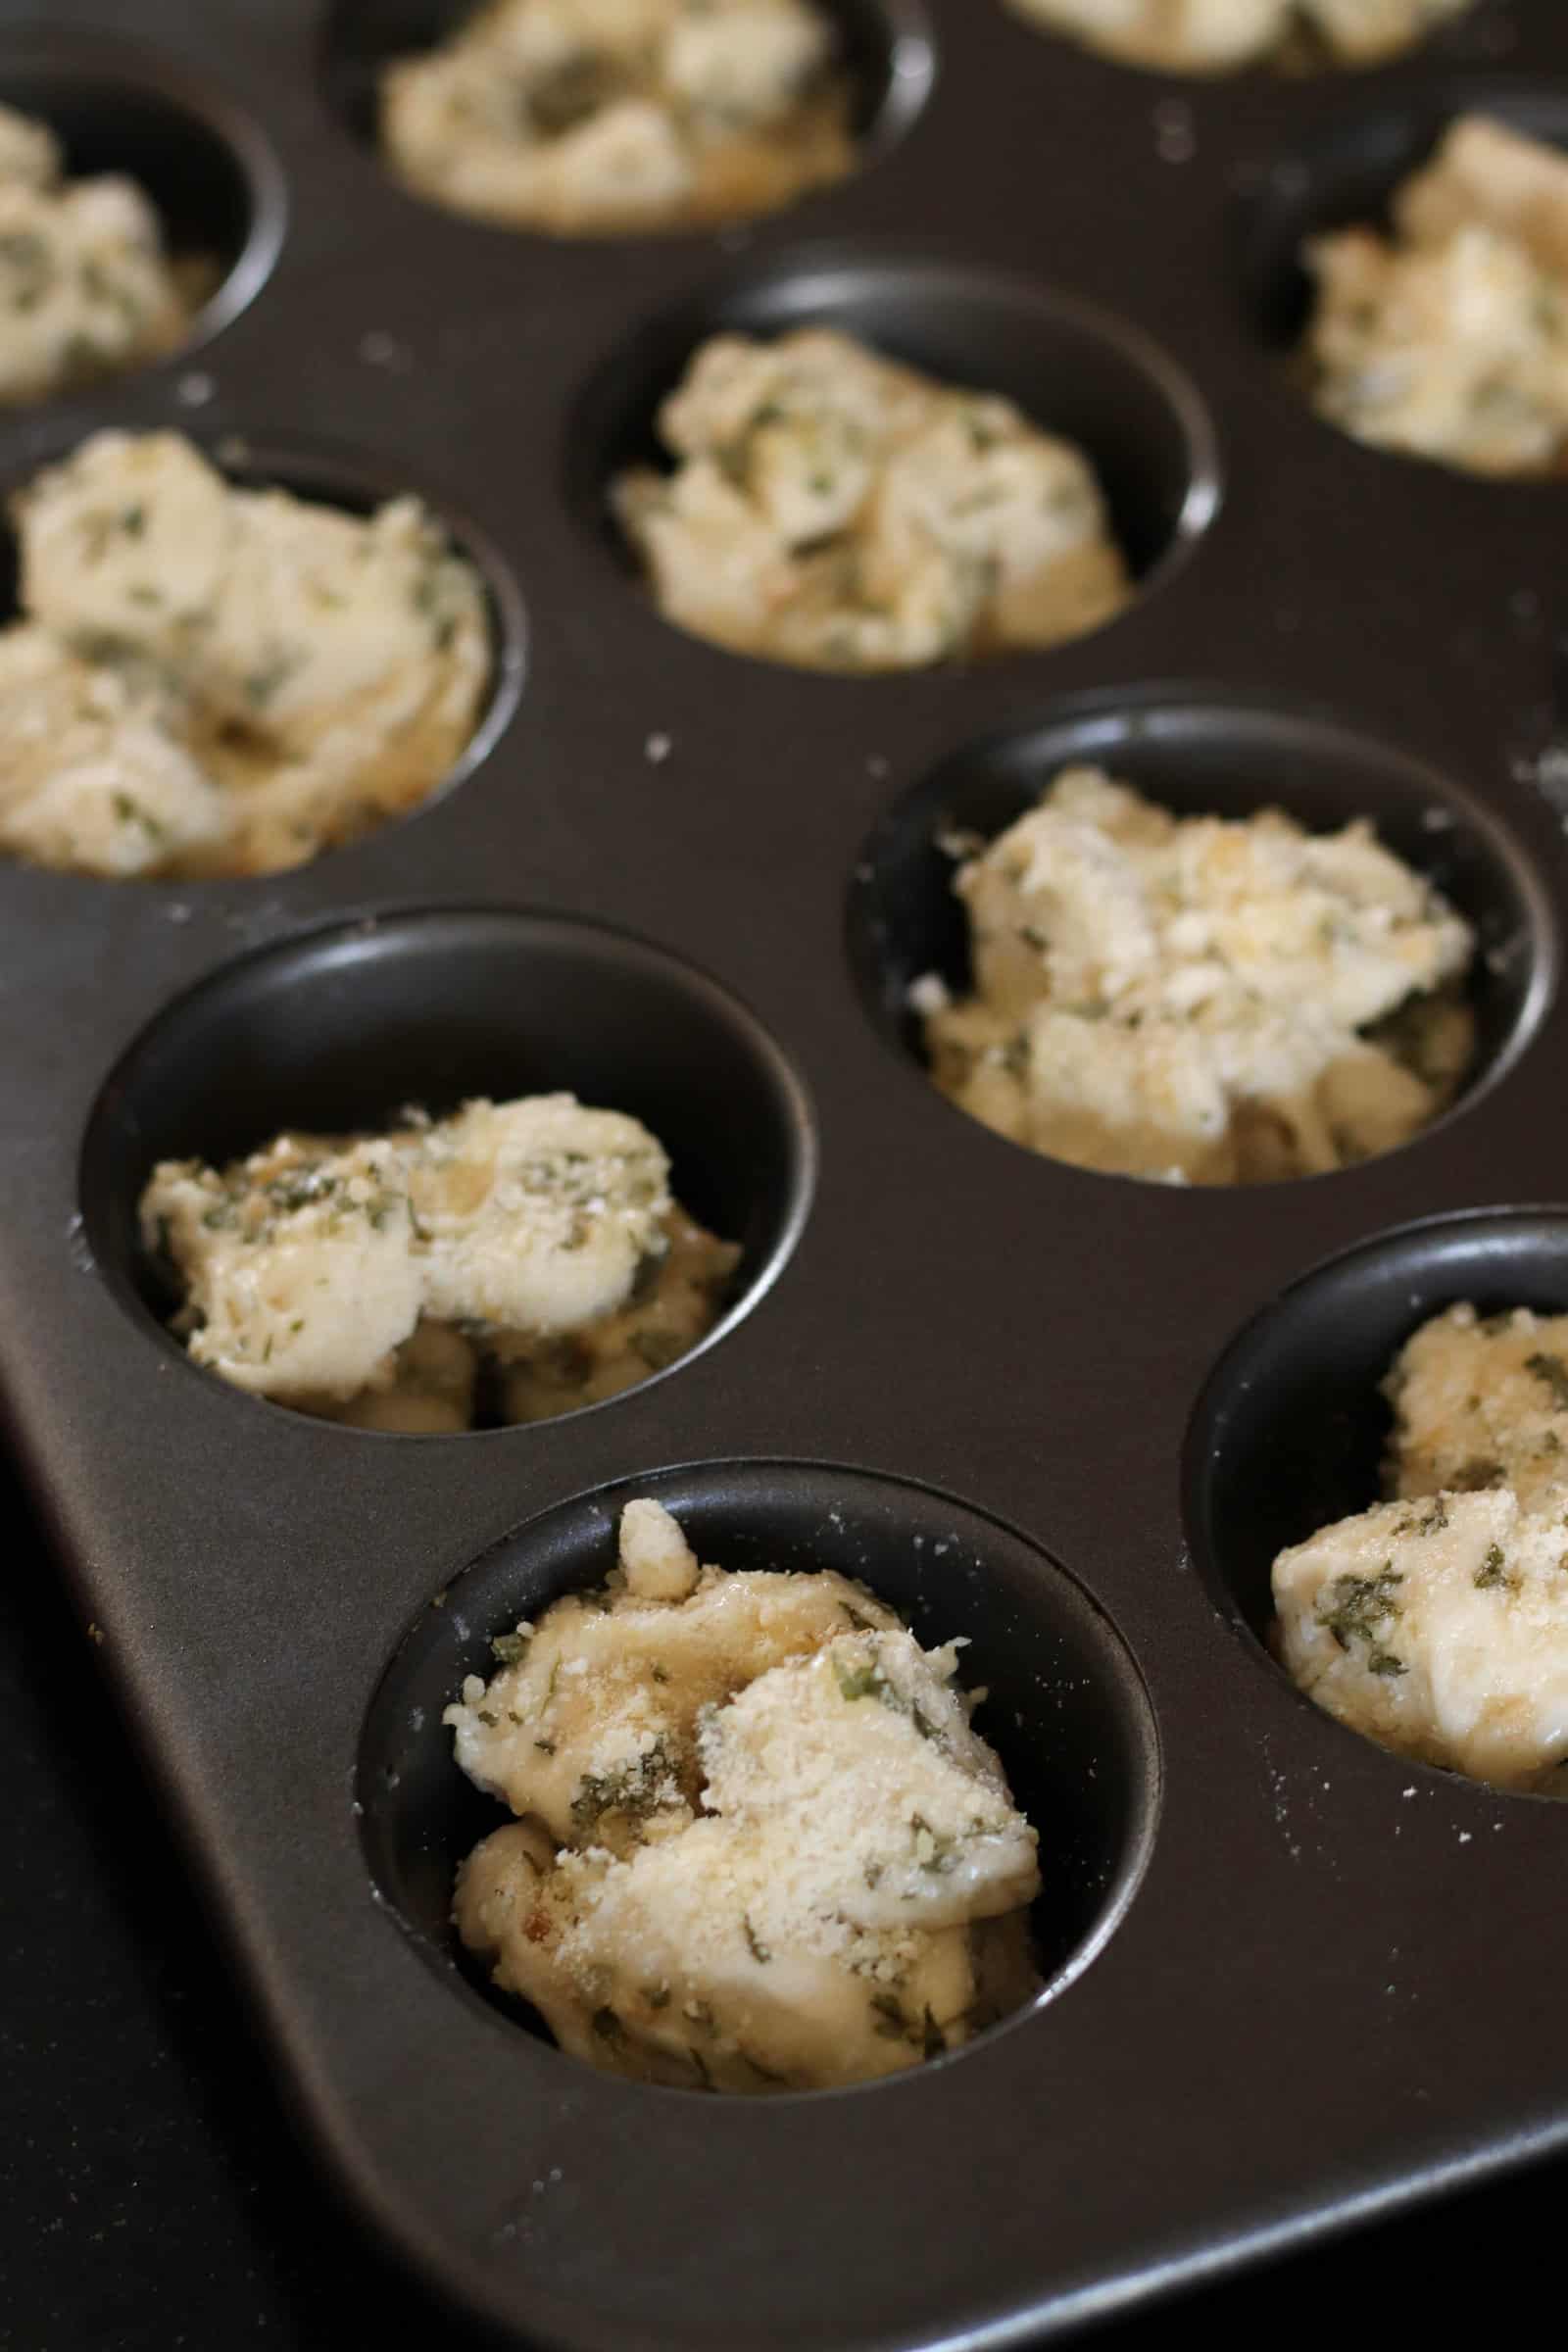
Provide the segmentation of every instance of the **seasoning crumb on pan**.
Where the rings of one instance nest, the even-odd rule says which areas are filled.
[[[1451,1102],[1474,1053],[1474,1020],[1459,992],[1475,949],[1470,926],[1359,820],[1331,835],[1313,835],[1274,808],[1242,820],[1176,816],[1094,767],[1070,767],[1057,774],[1038,805],[992,842],[963,856],[954,885],[969,915],[975,993],[950,1003],[925,974],[912,991],[939,1087],[989,1128],[1047,1155],[1104,1172],[1207,1185],[1269,1181],[1335,1170],[1406,1142]]]
[[[11,502],[20,541],[22,617],[0,633],[0,850],[32,862],[110,877],[254,875],[289,868],[416,806],[443,781],[473,730],[491,665],[481,582],[415,497],[396,498],[365,518],[277,490],[233,489],[194,446],[176,434],[102,431],[37,477]]]
[[[1393,203],[1393,235],[1362,225],[1316,238],[1305,250],[1317,296],[1305,342],[1315,404],[1322,416],[1366,443],[1432,459],[1490,477],[1560,473],[1568,461],[1568,155],[1483,116],[1453,122],[1430,163],[1400,186]]]
[[[1294,1681],[1326,1711],[1393,1751],[1503,1788],[1565,1796],[1568,1759],[1568,1315],[1540,1316],[1524,1308],[1484,1317],[1463,1302],[1422,1325],[1398,1354],[1384,1386],[1396,1415],[1384,1485],[1392,1499],[1325,1528],[1274,1560],[1275,1646]]]
[[[1048,29],[1069,35],[1114,59],[1143,67],[1198,74],[1224,73],[1271,58],[1287,64],[1375,65],[1413,45],[1435,26],[1461,14],[1475,0],[1008,0],[1017,12]]]
[[[214,270],[169,260],[153,206],[138,186],[119,173],[68,180],[61,148],[48,126],[0,104],[0,406],[27,403],[167,354],[183,340],[195,313],[213,290]]]
[[[1054,644],[1101,624],[1124,606],[1132,592],[1092,466],[1076,446],[1037,428],[1007,399],[939,383],[835,330],[806,327],[769,342],[724,333],[703,344],[660,413],[660,434],[676,461],[673,472],[634,468],[613,484],[613,508],[649,572],[660,610],[676,624],[727,648],[808,667],[870,673]]]
[[[462,1432],[481,1417],[507,1423],[540,1420],[618,1394],[684,1355],[714,1324],[740,1252],[690,1219],[669,1194],[667,1156],[638,1120],[557,1093],[497,1103],[479,1098],[441,1121],[411,1112],[388,1134],[337,1140],[284,1133],[263,1151],[219,1170],[196,1160],[160,1162],[138,1204],[143,1241],[176,1271],[185,1298],[174,1323],[193,1359],[249,1393],[359,1428],[427,1434]]]
[[[495,1642],[492,1677],[469,1676],[447,1715],[462,1769],[520,1818],[485,1838],[461,1868],[454,1905],[459,1934],[502,1987],[535,2006],[564,2049],[602,2070],[643,2081],[743,2094],[823,2087],[885,2077],[948,2050],[1029,1999],[1039,1986],[1025,1909],[1039,1888],[1035,1832],[1014,1807],[1000,1763],[968,1722],[981,1696],[956,1689],[958,1641],[927,1652],[872,1592],[833,1572],[732,1572],[700,1564],[675,1519],[654,1499],[638,1498],[620,1514],[618,1569],[602,1592],[569,1595]]]
[[[812,0],[490,0],[435,50],[394,62],[381,77],[381,139],[388,161],[412,191],[459,212],[504,225],[574,235],[688,227],[773,210],[849,172],[854,162],[850,88],[830,16]]]

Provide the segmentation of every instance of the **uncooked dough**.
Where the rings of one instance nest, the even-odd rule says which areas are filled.
[[[660,414],[660,433],[676,462],[672,473],[638,468],[617,479],[612,502],[668,619],[722,646],[804,666],[870,673],[1054,644],[1099,625],[1126,604],[1132,591],[1092,465],[1073,444],[1038,429],[1006,399],[939,383],[835,330],[806,327],[770,341],[724,333],[703,345]]]
[[[293,866],[417,805],[445,778],[472,732],[490,672],[490,648],[481,582],[415,497],[397,498],[364,518],[276,490],[236,490],[192,444],[176,434],[102,431],[37,477],[12,501],[20,540],[22,618],[0,632],[0,850],[32,862],[113,877],[256,875]]]
[[[811,188],[842,177],[853,166],[850,92],[831,18],[811,0],[491,0],[436,50],[393,63],[381,79],[381,137],[390,164],[411,190],[447,207],[496,223],[570,235],[690,227],[777,209]]]
[[[519,1818],[486,1838],[462,1866],[454,1909],[460,1935],[503,1987],[536,2006],[563,2048],[604,2070],[644,2081],[739,2093],[810,2088],[881,2078],[957,2046],[1038,1989],[1025,1908],[1039,1889],[1035,1833],[1013,1805],[999,1760],[969,1726],[973,1697],[955,1687],[958,1643],[924,1652],[892,1610],[836,1572],[731,1572],[700,1564],[670,1513],[646,1496],[627,1504],[619,1525],[619,1569],[603,1592],[568,1596],[496,1641],[497,1672],[470,1676],[448,1715],[462,1768]]]
[[[160,1162],[139,1203],[143,1241],[175,1270],[185,1296],[176,1323],[193,1358],[253,1395],[365,1428],[440,1434],[472,1426],[482,1379],[492,1392],[487,1416],[510,1422],[542,1419],[617,1394],[681,1356],[713,1326],[739,1252],[695,1224],[669,1196],[667,1156],[638,1120],[557,1094],[496,1103],[480,1098],[440,1121],[411,1114],[390,1134],[336,1141],[287,1132],[250,1157],[219,1169],[196,1160]]]
[[[933,974],[913,989],[937,1084],[983,1124],[1045,1154],[1102,1171],[1201,1184],[1249,1183],[1325,1172],[1393,1148],[1426,1126],[1452,1098],[1474,1051],[1473,1017],[1457,993],[1475,945],[1467,924],[1359,820],[1334,835],[1313,835],[1276,809],[1242,820],[1175,816],[1096,768],[1061,770],[1036,808],[959,862],[954,885],[970,918],[974,992],[956,1004]]]
[[[1393,234],[1356,226],[1315,239],[1304,256],[1317,289],[1306,345],[1316,406],[1324,416],[1364,442],[1495,477],[1560,473],[1568,460],[1568,157],[1493,120],[1468,116],[1452,123],[1431,162],[1402,186],[1393,204]]]

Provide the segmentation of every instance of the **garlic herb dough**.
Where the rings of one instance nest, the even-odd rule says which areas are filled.
[[[487,1838],[463,1864],[454,1900],[458,1932],[503,1988],[535,2005],[564,2049],[606,2071],[649,2082],[734,2092],[809,2089],[884,2077],[960,2044],[1039,1989],[1025,1908],[1039,1889],[1035,1832],[1013,1806],[999,1760],[968,1723],[979,1696],[955,1688],[958,1642],[924,1652],[892,1610],[836,1572],[734,1572],[700,1564],[670,1513],[644,1497],[621,1513],[618,1571],[601,1592],[568,1596],[493,1643],[499,1667],[488,1682],[473,1674],[447,1714],[463,1770],[519,1818]]]
[[[1561,473],[1568,462],[1568,156],[1481,116],[1452,123],[1429,165],[1402,184],[1393,204],[1394,234],[1357,226],[1318,238],[1305,251],[1317,295],[1305,349],[1321,415],[1362,441],[1495,477]]]
[[[731,649],[808,667],[870,673],[1054,644],[1099,625],[1127,603],[1131,588],[1092,466],[1074,445],[1038,429],[1007,400],[938,383],[834,330],[806,327],[766,343],[728,333],[705,343],[660,413],[660,433],[677,463],[668,475],[643,467],[620,476],[612,494],[622,526],[646,564],[661,611],[679,626]]]
[[[443,780],[473,730],[490,669],[489,640],[480,581],[414,497],[397,498],[365,519],[274,490],[236,490],[180,435],[100,431],[12,501],[20,542],[22,618],[0,631],[0,850],[31,862],[116,878],[266,874],[295,865],[414,807]]]
[[[1244,820],[1175,816],[1095,768],[1061,770],[1035,808],[959,864],[954,885],[969,915],[975,993],[956,1003],[934,974],[913,985],[936,1082],[959,1106],[999,1133],[1048,1155],[1101,1171],[1205,1185],[1260,1182],[1334,1170],[1405,1142],[1451,1101],[1474,1051],[1474,1020],[1458,990],[1475,949],[1469,926],[1359,820],[1334,835],[1313,835],[1276,809]]]
[[[410,189],[448,208],[505,225],[571,235],[688,227],[769,211],[847,173],[853,166],[850,89],[830,17],[812,0],[491,0],[439,48],[393,64],[381,80],[381,134],[386,157]]]
[[[670,1197],[667,1155],[638,1120],[557,1094],[498,1103],[479,1098],[441,1121],[408,1111],[392,1133],[344,1140],[284,1133],[261,1152],[219,1170],[196,1160],[160,1162],[139,1202],[143,1242],[174,1267],[186,1297],[174,1324],[193,1358],[237,1387],[294,1408],[367,1429],[436,1435],[469,1429],[479,1416],[508,1423],[538,1420],[614,1396],[685,1354],[714,1324],[740,1251],[697,1226]]]
[[[60,145],[47,126],[0,104],[0,406],[30,402],[164,355],[178,346],[211,289],[211,273],[171,263],[164,252],[160,223],[148,199],[134,183],[117,173],[68,181]]]
[[[1385,1487],[1394,1499],[1337,1523],[1280,1554],[1273,1565],[1277,1648],[1294,1681],[1326,1711],[1389,1749],[1502,1788],[1568,1795],[1568,1315],[1539,1316],[1527,1308],[1484,1318],[1460,1303],[1420,1328],[1397,1356],[1384,1388],[1396,1412]]]
[[[1068,34],[1111,58],[1142,67],[1197,74],[1224,73],[1265,60],[1358,67],[1373,66],[1412,46],[1435,26],[1459,15],[1474,0],[1008,0],[1015,11],[1048,29]]]

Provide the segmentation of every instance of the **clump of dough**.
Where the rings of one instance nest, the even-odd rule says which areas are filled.
[[[1305,345],[1319,413],[1362,441],[1492,476],[1556,474],[1568,458],[1568,157],[1485,117],[1465,117],[1452,123],[1430,164],[1406,182],[1394,200],[1394,235],[1358,226],[1317,238],[1306,251],[1317,296]]]
[[[159,220],[148,199],[132,181],[117,173],[68,180],[59,144],[46,125],[0,105],[0,406],[28,403],[163,356],[180,344],[209,289],[202,274],[172,267],[165,253]]]
[[[177,1321],[193,1358],[253,1395],[365,1428],[436,1433],[471,1427],[484,1382],[495,1419],[535,1420],[614,1395],[686,1352],[714,1323],[738,1253],[690,1220],[669,1196],[667,1156],[638,1120],[559,1094],[498,1103],[476,1099],[446,1120],[418,1119],[384,1136],[338,1141],[286,1133],[250,1157],[218,1169],[196,1160],[160,1162],[139,1203],[143,1240],[175,1269],[185,1297]]]
[[[954,885],[970,918],[974,992],[956,1004],[929,977],[915,989],[936,1082],[965,1110],[999,1133],[1051,1156],[1106,1172],[1204,1184],[1249,1183],[1325,1172],[1393,1148],[1423,1128],[1452,1098],[1473,1052],[1473,1020],[1456,994],[1475,948],[1469,926],[1359,820],[1334,835],[1313,835],[1276,809],[1239,820],[1177,817],[1095,768],[1059,772],[1036,808],[959,864]]]
[[[384,153],[409,189],[455,211],[504,225],[572,235],[691,227],[776,209],[852,169],[851,95],[831,19],[814,0],[490,0],[434,51],[395,62],[382,75],[380,127]]]
[[[1506,1788],[1568,1795],[1568,1316],[1540,1316],[1524,1308],[1484,1318],[1463,1302],[1424,1324],[1402,1348],[1384,1385],[1396,1416],[1384,1477],[1392,1500],[1327,1528],[1275,1560],[1276,1644],[1292,1678],[1327,1711],[1395,1751]]]
[[[395,499],[365,519],[277,490],[234,490],[191,443],[174,434],[100,431],[12,501],[21,546],[21,618],[0,633],[0,850],[34,862],[110,876],[259,874],[290,867],[416,805],[445,777],[473,729],[491,664],[481,585],[416,498]]]
[[[1229,72],[1265,60],[1359,67],[1376,65],[1414,45],[1435,26],[1460,14],[1473,0],[1008,0],[1019,13],[1051,30],[1068,34],[1111,58],[1142,67],[1200,74]]]
[[[1074,445],[1036,428],[1008,400],[939,383],[832,329],[803,328],[767,342],[728,333],[705,343],[660,413],[660,432],[677,464],[670,474],[637,468],[616,480],[612,503],[667,619],[730,649],[807,667],[872,673],[1053,644],[1100,625],[1129,601],[1130,585],[1092,466]]]
[[[669,1512],[642,1497],[621,1514],[618,1570],[602,1592],[568,1596],[494,1642],[498,1671],[469,1678],[448,1715],[462,1768],[519,1818],[484,1840],[462,1867],[454,1906],[460,1935],[503,1987],[536,2006],[563,2048],[604,2070],[646,2081],[744,2093],[873,2080],[957,2045],[1037,1989],[1025,1909],[1039,1887],[1035,1834],[1013,1806],[998,1759],[968,1725],[973,1703],[954,1687],[957,1644],[926,1653],[876,1596],[833,1572],[734,1572],[701,1565]]]

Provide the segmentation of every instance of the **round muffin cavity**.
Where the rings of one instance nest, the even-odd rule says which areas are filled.
[[[229,965],[164,1010],[106,1082],[82,1148],[81,1210],[95,1259],[126,1307],[218,1384],[367,1430],[434,1435],[541,1419],[600,1402],[692,1355],[738,1320],[777,1276],[805,1219],[815,1162],[810,1117],[791,1069],[748,1012],[698,972],[621,934],[544,915],[459,909],[389,915],[301,936]]]
[[[924,1487],[826,1464],[741,1460],[644,1472],[559,1504],[507,1536],[422,1612],[384,1676],[367,1717],[358,1778],[367,1859],[391,1916],[449,1984],[539,2031],[538,1996],[570,2011],[563,2043],[594,2064],[673,2086],[782,2093],[904,2073],[966,2048],[992,2016],[1018,2027],[1092,1961],[1130,1902],[1152,1841],[1160,1780],[1157,1740],[1144,1686],[1117,1634],[1075,1582],[1031,1544],[971,1507]],[[567,1915],[587,1879],[603,1929],[650,1882],[649,1919],[667,1942],[667,1969],[600,1974]],[[820,1738],[852,1742],[842,1779],[880,1758],[861,1806],[824,1786],[816,1861],[855,1880],[824,1895],[797,1781]],[[528,1967],[535,1886],[523,1849],[565,1875],[549,1895],[547,1980],[503,1989],[491,1972],[507,1950]],[[774,1787],[745,1764],[763,1732],[782,1738],[795,1762]],[[928,1768],[963,1808],[952,1824],[908,1791]],[[462,1760],[522,1816],[498,1834],[496,1800],[454,1765],[453,1731]],[[776,1866],[757,1904],[730,1899],[765,1852]],[[1027,1916],[1017,1908],[1035,1869],[1031,1823],[1038,1827],[1041,1890]],[[710,1844],[733,1864],[709,1879],[697,1867]],[[832,1914],[866,1911],[857,1929]]]
[[[826,2087],[878,2079],[957,2047],[1039,1991],[1026,1913],[1041,1885],[1034,1832],[1016,1809],[995,1752],[972,1731],[956,1642],[928,1651],[865,1587],[829,1569],[794,1573],[705,1565],[658,1499],[637,1496],[619,1513],[617,1565],[604,1588],[564,1598],[494,1639],[490,1676],[471,1675],[445,1713],[463,1771],[517,1816],[475,1847],[460,1873],[453,1911],[461,1939],[501,1988],[538,2009],[561,2047],[604,2071],[666,2084],[744,2093]]]
[[[1296,70],[1327,67],[1365,68],[1388,62],[1474,5],[1476,0],[1007,0],[1007,6],[1042,29],[1066,35],[1116,61],[1151,70],[1201,75],[1219,74],[1265,62]]]
[[[1328,1715],[1404,1760],[1443,1768],[1513,1792],[1562,1796],[1568,1726],[1568,1226],[1550,1211],[1501,1211],[1441,1219],[1379,1238],[1304,1277],[1244,1330],[1213,1372],[1194,1416],[1186,1451],[1187,1521],[1196,1560],[1226,1610],[1259,1637],[1298,1689]]]
[[[866,8],[809,0],[488,0],[441,25],[435,45],[413,55],[382,54],[376,69],[374,112],[382,156],[411,193],[491,224],[567,236],[647,233],[704,226],[773,211],[852,171],[873,89],[888,82],[891,33]]]
[[[1568,468],[1568,158],[1557,144],[1498,115],[1476,110],[1451,120],[1420,167],[1396,183],[1383,221],[1331,226],[1306,242],[1301,258],[1312,286],[1301,359],[1318,414],[1368,445],[1493,478],[1561,476]]]
[[[896,804],[865,845],[851,894],[850,942],[857,972],[877,1023],[979,1121],[1044,1154],[1104,1172],[1202,1183],[1248,1182],[1329,1171],[1406,1140],[1513,1056],[1550,992],[1554,936],[1528,859],[1446,776],[1320,713],[1277,710],[1252,699],[1152,689],[1071,699],[1038,726],[962,750]]]
[[[0,633],[0,850],[31,862],[112,878],[256,876],[292,867],[415,808],[447,781],[474,737],[498,677],[514,685],[514,648],[498,662],[486,580],[416,496],[393,497],[367,513],[226,477],[198,447],[175,433],[102,431],[27,482],[10,501],[18,545],[20,616]]]

